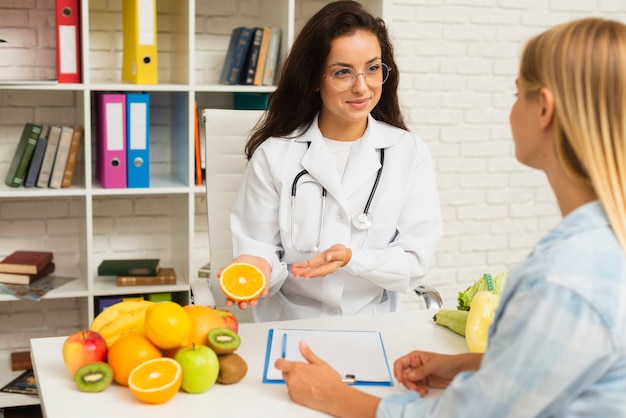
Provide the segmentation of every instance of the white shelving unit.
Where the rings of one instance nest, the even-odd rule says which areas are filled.
[[[159,65],[159,85],[138,85],[121,82],[122,42],[122,15],[121,0],[96,1],[82,0],[81,19],[82,84],[35,83],[1,84],[0,119],[0,144],[15,139],[15,145],[26,122],[60,125],[81,125],[85,127],[83,144],[72,187],[64,189],[12,188],[0,183],[0,200],[17,211],[22,207],[42,214],[37,221],[43,232],[23,231],[30,248],[54,251],[57,264],[56,274],[77,277],[74,281],[47,294],[44,299],[72,299],[80,313],[81,327],[88,327],[97,308],[96,299],[101,296],[172,292],[176,300],[185,303],[189,300],[189,281],[194,279],[196,270],[208,261],[208,246],[203,256],[197,256],[195,235],[205,227],[207,222],[198,222],[197,208],[203,208],[204,187],[195,185],[194,123],[193,112],[195,101],[199,110],[209,107],[232,108],[234,92],[270,93],[274,87],[228,86],[217,83],[231,31],[236,26],[280,26],[283,30],[281,50],[283,58],[304,22],[327,1],[299,0],[156,0]],[[151,187],[143,189],[103,189],[95,178],[95,139],[94,96],[96,92],[118,92],[140,91],[150,93],[151,105]],[[174,266],[178,276],[178,284],[169,286],[117,287],[113,278],[97,276],[97,265],[106,258],[160,258],[162,266]],[[0,229],[0,249],[7,253],[19,243],[24,244],[24,236]],[[37,398],[0,394],[0,407],[37,403]],[[364,0],[363,5],[376,15],[384,17],[389,0]],[[0,386],[19,374],[8,370],[8,356],[4,352],[0,366]],[[9,158],[0,159],[0,177],[5,178]],[[10,296],[0,295],[0,303],[19,300]]]

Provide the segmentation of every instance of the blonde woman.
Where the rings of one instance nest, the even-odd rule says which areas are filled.
[[[342,384],[339,375],[301,343],[301,350],[309,363],[296,363],[278,359],[276,366],[282,370],[292,399],[301,404],[341,417],[543,417],[625,417],[626,411],[626,25],[616,21],[588,18],[557,26],[530,40],[524,49],[517,81],[518,96],[510,117],[516,157],[521,163],[545,172],[564,219],[537,244],[529,257],[513,271],[507,283],[490,332],[489,346],[484,354],[445,355],[415,351],[397,360],[394,369],[396,378],[411,391],[381,399]],[[429,387],[447,388],[439,399],[422,399]]]

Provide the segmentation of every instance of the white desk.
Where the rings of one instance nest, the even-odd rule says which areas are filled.
[[[289,400],[285,384],[262,384],[262,376],[266,348],[268,329],[282,327],[328,329],[381,330],[391,368],[397,358],[415,349],[448,353],[467,352],[465,340],[446,328],[436,325],[432,319],[434,310],[420,310],[369,316],[347,317],[248,324],[240,324],[239,333],[243,342],[237,352],[247,361],[250,370],[243,380],[233,385],[215,385],[204,394],[194,395],[181,392],[168,402],[161,405],[150,405],[142,403],[135,398],[128,388],[113,384],[102,393],[83,393],[78,390],[66,371],[62,358],[62,347],[65,337],[31,339],[31,350],[44,416],[48,418],[97,418],[124,417],[145,418],[196,417],[200,416],[215,417],[319,417],[324,415],[298,405]],[[406,389],[395,381],[394,387],[358,387],[362,390],[380,396],[395,393],[403,393]]]

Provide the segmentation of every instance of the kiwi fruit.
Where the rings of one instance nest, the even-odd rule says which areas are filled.
[[[113,377],[113,370],[107,363],[101,362],[93,362],[85,365],[78,369],[74,379],[80,391],[85,392],[100,392],[104,390],[112,383]]]
[[[208,333],[207,344],[210,348],[214,350],[217,355],[231,354],[239,347],[241,340],[237,333],[228,328],[214,328]]]
[[[244,359],[236,353],[235,353],[218,356],[219,366],[219,373],[216,381],[217,383],[227,385],[236,383],[243,379],[247,373],[248,367]]]

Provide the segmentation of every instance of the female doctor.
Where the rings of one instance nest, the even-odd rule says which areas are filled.
[[[431,157],[426,144],[406,129],[397,98],[398,72],[386,27],[383,21],[374,17],[355,1],[339,1],[326,5],[308,21],[295,41],[285,62],[277,88],[271,96],[269,109],[254,130],[246,146],[249,161],[231,215],[231,224],[235,262],[247,262],[258,266],[270,280],[260,299],[238,303],[242,310],[255,305],[253,314],[256,322],[341,315],[369,314],[402,310],[397,294],[411,292],[425,274],[442,231],[442,222]]]

